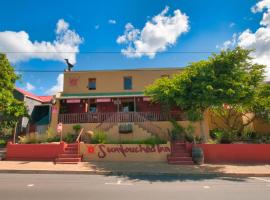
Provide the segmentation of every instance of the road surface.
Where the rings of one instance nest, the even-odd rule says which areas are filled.
[[[178,200],[182,199],[187,200],[200,200],[204,199],[211,200],[270,200],[270,177],[229,178],[229,177],[181,176],[177,177],[171,176],[114,176],[92,175],[35,174],[0,174],[0,200],[46,200],[50,199],[65,200],[75,200],[79,199],[86,200],[123,200],[146,200],[150,199],[161,200]]]

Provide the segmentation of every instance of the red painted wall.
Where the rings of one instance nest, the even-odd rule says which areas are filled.
[[[266,163],[270,163],[270,144],[198,144],[203,150],[204,151],[205,163],[236,163],[251,164]],[[189,144],[188,148],[191,152],[191,144]]]
[[[7,160],[20,160],[39,161],[54,161],[54,159],[58,157],[59,154],[64,152],[64,149],[66,145],[63,141],[62,143],[58,144],[16,144],[8,143],[7,146]]]

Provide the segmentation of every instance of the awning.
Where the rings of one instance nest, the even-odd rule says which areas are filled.
[[[111,102],[111,98],[100,98],[96,99],[96,102],[99,103]]]
[[[144,93],[142,92],[113,92],[111,93],[76,93],[68,94],[62,93],[59,99],[78,99],[95,98],[105,98],[122,97],[129,97],[144,96]]]
[[[67,98],[66,103],[80,103],[80,99],[68,99]]]

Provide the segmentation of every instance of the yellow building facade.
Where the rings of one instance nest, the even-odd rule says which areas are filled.
[[[98,130],[102,130],[107,134],[108,140],[114,141],[138,140],[147,138],[156,135],[165,140],[169,140],[169,132],[172,127],[170,120],[174,119],[180,124],[187,127],[190,123],[181,109],[177,107],[173,108],[166,112],[164,106],[152,103],[149,98],[144,95],[145,87],[162,77],[171,77],[177,73],[181,73],[182,68],[156,68],[154,69],[111,70],[83,71],[70,71],[64,72],[64,85],[63,92],[56,95],[56,102],[52,109],[51,129],[56,130],[59,123],[63,123],[63,134],[72,133],[74,125],[79,124],[84,128],[84,132]],[[193,123],[194,131],[196,135],[200,135],[199,123]],[[209,132],[208,124],[206,115],[205,122],[206,131]],[[129,130],[121,130],[126,128],[127,126]]]

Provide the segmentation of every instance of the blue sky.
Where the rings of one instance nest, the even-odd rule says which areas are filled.
[[[259,1],[251,0],[176,0],[101,0],[97,1],[91,0],[48,0],[44,1],[28,0],[12,0],[1,2],[0,20],[0,51],[24,51],[24,47],[19,46],[24,44],[13,44],[9,50],[10,44],[6,44],[9,39],[14,41],[13,37],[22,30],[29,35],[28,40],[34,44],[35,41],[39,42],[44,41],[52,43],[56,40],[56,25],[60,19],[70,26],[62,28],[66,31],[71,31],[74,36],[78,36],[77,41],[70,45],[77,51],[76,58],[75,70],[108,69],[138,68],[147,67],[183,67],[190,62],[206,58],[211,54],[207,53],[191,53],[187,54],[181,53],[168,53],[178,51],[193,51],[217,52],[226,40],[232,42],[233,34],[240,34],[248,29],[254,34],[260,27],[263,12],[251,13],[251,8]],[[142,31],[145,26],[146,22],[150,22],[153,17],[159,15],[167,6],[170,8],[164,16],[171,17],[175,15],[174,10],[180,10],[181,14],[188,16],[188,30],[175,37],[176,41],[167,44],[164,50],[158,50],[153,58],[146,55],[129,57],[121,53],[121,50],[127,48],[128,44],[116,42],[117,38],[124,34],[126,24],[130,23],[137,29]],[[22,80],[16,84],[17,86],[29,89],[36,94],[43,95],[48,93],[48,90],[57,84],[57,78],[61,72],[47,73],[35,72],[29,73],[22,73]],[[63,71],[65,67],[65,63],[61,61],[61,56],[56,58],[38,58],[33,55],[28,57],[13,61],[13,65],[19,70],[50,70]],[[95,51],[105,52],[115,52],[113,53],[86,53]],[[1,41],[1,32],[6,32],[3,36]],[[14,33],[13,36],[6,35]]]

